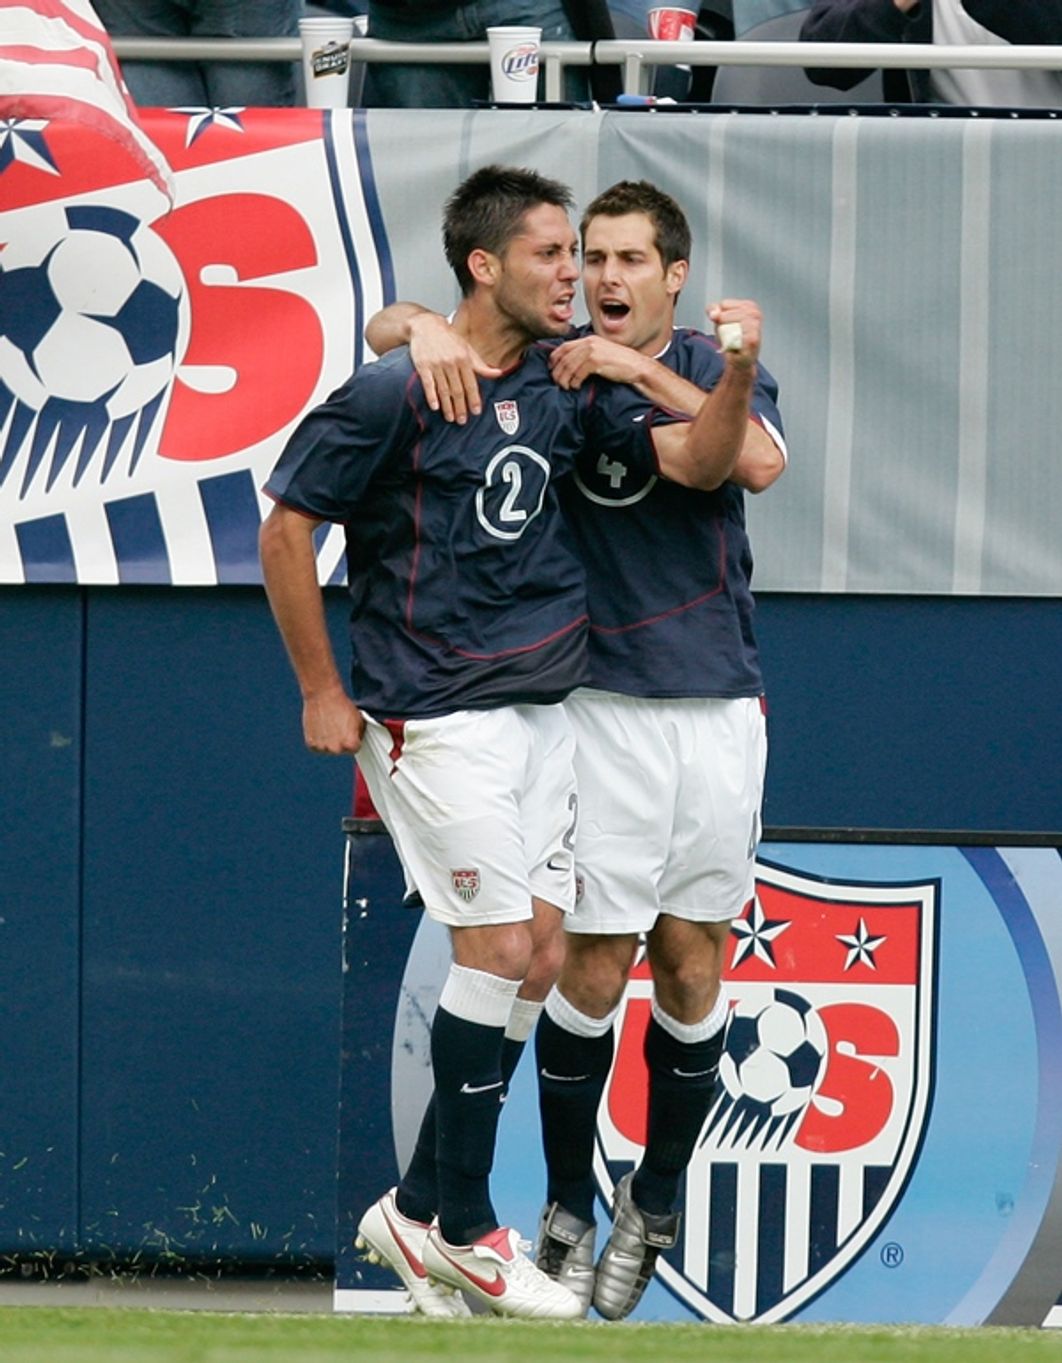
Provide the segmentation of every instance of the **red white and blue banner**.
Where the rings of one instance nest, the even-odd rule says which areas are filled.
[[[865,845],[808,842],[763,845],[755,898],[732,932],[726,972],[733,1009],[716,1098],[681,1189],[681,1237],[664,1257],[634,1319],[729,1322],[830,1321],[1040,1325],[1050,1316],[1062,1285],[1057,1251],[1062,1230],[1062,855],[1057,847]],[[430,1085],[429,1026],[450,955],[445,931],[401,903],[404,886],[386,835],[361,822],[349,839],[336,1309],[402,1310],[394,1279],[356,1256],[351,1241],[361,1211],[394,1181],[410,1154]],[[640,1157],[645,1137],[647,1078],[641,1051],[651,988],[645,968],[637,967],[618,1018],[616,1059],[599,1115],[595,1166],[599,1249],[614,1184]],[[500,1218],[533,1236],[545,1190],[533,1065],[526,1055],[517,1071],[500,1126],[492,1192]]]
[[[163,155],[142,128],[139,114],[127,90],[109,38],[89,0],[0,0],[0,118],[5,126],[19,126],[40,133],[54,120],[69,122],[110,139],[123,149],[142,173],[172,202],[174,190],[172,172]]]
[[[256,540],[263,504],[258,490],[295,422],[360,363],[364,318],[384,303],[389,259],[360,118],[305,110],[188,109],[152,112],[144,122],[177,175],[179,201],[162,216],[149,183],[135,178],[127,151],[72,124],[13,119],[0,128],[0,581],[205,584],[259,581]],[[342,564],[341,533],[319,547],[324,581]]]

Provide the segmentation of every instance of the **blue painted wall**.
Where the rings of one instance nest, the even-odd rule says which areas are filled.
[[[1062,601],[1052,599],[781,595],[760,598],[759,635],[767,682],[771,738],[765,817],[767,825],[1032,832],[1062,830],[1062,727],[1058,718],[1062,672]]]
[[[302,746],[297,691],[261,592],[252,590],[26,588],[0,590],[0,1077],[0,1254],[47,1250],[99,1258],[290,1265],[331,1259],[340,1026],[341,818],[350,811],[350,763],[309,755]],[[777,826],[1048,831],[1062,828],[1062,764],[1058,760],[1057,680],[1062,670],[1062,603],[1057,601],[776,595],[760,602],[759,631],[769,683],[771,754],[765,822]],[[337,653],[345,658],[343,592],[327,594]]]

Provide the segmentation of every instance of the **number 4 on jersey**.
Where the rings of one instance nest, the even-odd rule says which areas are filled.
[[[596,467],[597,473],[609,480],[610,487],[614,490],[619,489],[628,471],[627,466],[617,461],[610,460],[606,455],[602,454],[599,458]]]

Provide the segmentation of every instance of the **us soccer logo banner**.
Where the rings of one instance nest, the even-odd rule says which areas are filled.
[[[1062,1193],[1062,864],[1059,847],[837,842],[764,843],[757,859],[757,899],[736,921],[727,969],[732,1015],[717,1094],[678,1197],[683,1222],[675,1252],[662,1256],[633,1321],[761,1321],[1039,1325],[1058,1302]],[[405,1310],[395,1277],[357,1258],[352,1239],[361,1212],[398,1178],[414,1147],[431,1086],[430,1022],[451,958],[446,928],[403,907],[406,881],[392,852],[384,876],[378,838],[365,835],[351,851],[351,909],[347,918],[336,1307],[341,1310]],[[614,1184],[644,1153],[647,1078],[640,1045],[649,1010],[650,981],[639,966],[618,1020],[616,1061],[597,1117],[597,1250],[603,1246]],[[503,1112],[491,1181],[492,1197],[503,1222],[531,1231],[540,1216],[547,1188],[533,1050],[516,1068]]]
[[[167,583],[182,585],[258,582],[257,531],[267,504],[259,490],[299,417],[347,377],[360,361],[364,320],[391,298],[391,265],[361,113],[345,111],[189,108],[146,112],[144,126],[175,172],[176,200],[171,211],[129,155],[107,139],[71,123],[16,118],[0,123],[0,582]],[[334,526],[318,544],[320,580],[342,580],[343,532]]]
[[[840,1275],[880,1229],[902,1192],[919,1150],[932,1090],[937,883],[876,885],[829,883],[760,862],[756,897],[733,926],[726,970],[732,1012],[715,1100],[685,1178],[680,1241],[657,1265],[665,1286],[700,1315],[719,1322],[783,1320]],[[596,1174],[608,1199],[617,1180],[639,1160],[645,1137],[647,1091],[642,1046],[650,1008],[651,982],[644,962],[635,972],[618,1027],[617,1057],[599,1120]]]

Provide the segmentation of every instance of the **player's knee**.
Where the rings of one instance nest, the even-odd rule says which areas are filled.
[[[606,938],[590,938],[575,934],[569,937],[568,947],[560,977],[560,990],[573,1006],[591,1017],[602,1017],[614,1010],[621,1000],[627,981],[634,953],[624,940]]]
[[[457,964],[510,980],[524,980],[532,961],[533,941],[529,923],[518,923],[456,929],[451,932],[454,959]]]
[[[544,999],[549,990],[559,977],[565,957],[565,935],[562,929],[554,933],[536,937],[525,976],[525,994],[529,997]]]
[[[713,958],[695,958],[673,962],[664,969],[657,965],[653,972],[655,994],[660,1005],[666,1013],[683,1023],[696,1023],[710,1012],[718,997],[720,985],[720,975],[718,964]]]

